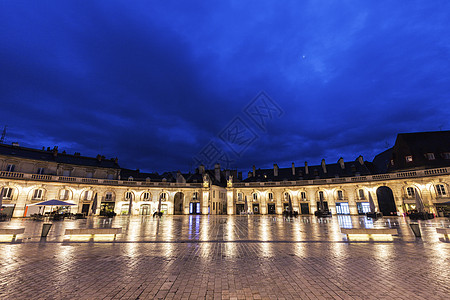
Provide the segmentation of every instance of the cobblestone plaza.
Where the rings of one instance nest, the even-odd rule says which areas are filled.
[[[351,216],[335,216],[326,220],[310,216],[291,219],[267,216],[199,216],[164,216],[160,219],[146,216],[125,216],[112,219],[93,217],[83,220],[70,220],[55,222],[47,238],[41,240],[40,235],[43,223],[25,219],[15,219],[0,224],[0,228],[26,228],[16,241],[3,241],[0,245],[0,299],[9,299],[227,299],[448,299],[450,277],[448,256],[450,245],[446,239],[436,233],[435,227],[449,227],[449,219],[441,218],[420,222],[422,238],[415,238],[405,218],[384,218],[373,221],[365,217]],[[399,235],[392,238],[348,240],[340,231],[341,227],[380,228],[398,228]],[[124,232],[116,237],[64,237],[65,228],[85,228],[122,227]]]

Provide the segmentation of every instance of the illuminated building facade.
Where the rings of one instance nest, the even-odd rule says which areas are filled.
[[[365,214],[369,209],[369,198],[373,199],[377,210],[386,215],[400,214],[415,209],[416,193],[420,196],[427,210],[441,216],[448,215],[450,208],[449,186],[450,182],[450,131],[399,134],[393,147],[376,156],[372,162],[366,162],[361,155],[355,161],[345,162],[341,157],[337,163],[327,164],[323,159],[320,165],[310,166],[306,163],[300,167],[293,165],[288,168],[280,168],[275,163],[272,169],[252,169],[245,180],[234,170],[221,170],[218,164],[210,171],[201,166],[193,173],[167,172],[162,174],[148,173],[121,168],[117,159],[107,159],[100,155],[95,158],[61,152],[56,148],[39,150],[21,147],[17,144],[0,146],[0,186],[3,191],[3,212],[16,217],[27,217],[38,209],[31,205],[45,200],[58,199],[73,203],[72,212],[96,215],[113,212],[117,214],[148,215],[156,211],[161,202],[161,211],[168,214],[282,214],[291,201],[293,210],[301,214],[313,214],[318,208],[320,199],[333,214]]]

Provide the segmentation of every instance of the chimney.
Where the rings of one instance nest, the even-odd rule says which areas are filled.
[[[250,170],[248,173],[248,178],[251,178],[252,176],[252,172]]]
[[[216,181],[220,182],[220,164],[216,163],[214,167],[215,175],[215,177]]]
[[[54,158],[55,157],[57,157],[58,151],[58,147],[56,146],[54,146],[53,150],[52,150]]]
[[[363,165],[364,165],[364,163],[363,156],[360,155],[357,159],[360,164]]]
[[[305,174],[309,174],[309,171],[307,162],[305,160]]]
[[[292,175],[295,175],[295,165],[293,161],[292,164]]]
[[[256,172],[255,165],[253,165],[253,169],[252,176],[255,177],[256,177]]]
[[[242,172],[238,172],[238,178],[241,182],[242,180]]]
[[[205,172],[205,166],[202,164],[201,164],[198,169],[200,174],[202,174],[202,176]]]
[[[274,172],[274,176],[278,176],[278,168],[277,164],[274,164],[273,166]]]
[[[322,168],[324,173],[327,173],[327,167],[326,169],[325,159],[322,159],[321,164]]]
[[[117,156],[114,160],[115,164],[119,163],[118,162],[118,160]]]
[[[97,158],[98,162],[101,162],[102,158],[102,157],[99,153],[96,158]]]
[[[344,171],[345,167],[345,166],[343,158],[341,157],[338,161],[338,162],[340,165],[341,169],[343,169]]]

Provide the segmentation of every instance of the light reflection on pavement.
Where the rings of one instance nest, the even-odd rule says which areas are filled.
[[[285,219],[279,216],[192,216],[164,216],[160,219],[149,216],[120,216],[110,219],[95,217],[82,220],[55,221],[48,237],[41,241],[42,222],[20,219],[0,223],[0,228],[25,228],[25,233],[15,242],[0,243],[0,299],[145,299],[166,298],[275,299],[279,298],[290,299],[446,299],[449,293],[449,264],[450,243],[436,233],[435,227],[450,227],[449,219],[441,218],[419,222],[423,238],[416,238],[409,227],[407,219],[400,217],[374,220],[356,216],[334,216],[328,219],[319,219],[312,216],[300,216],[294,219]],[[340,228],[397,228],[400,234],[389,241],[351,242],[340,232]],[[69,239],[63,235],[66,228],[105,228],[122,227],[124,232],[115,238]]]

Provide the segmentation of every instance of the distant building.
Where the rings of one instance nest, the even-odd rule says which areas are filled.
[[[272,169],[257,169],[254,165],[245,181],[236,170],[222,170],[218,164],[211,170],[205,170],[205,166],[199,166],[195,173],[167,172],[162,174],[142,172],[119,167],[117,158],[108,159],[100,155],[94,158],[60,152],[57,147],[38,150],[12,145],[0,144],[0,187],[3,191],[3,212],[19,218],[37,212],[31,204],[50,199],[59,199],[74,203],[73,212],[97,215],[113,211],[118,214],[149,215],[159,208],[166,214],[238,214],[242,213],[265,214],[282,214],[291,205],[298,214],[312,214],[319,208],[319,201],[334,214],[365,214],[369,209],[369,198],[373,199],[377,210],[386,215],[398,214],[415,209],[415,196],[418,192],[428,211],[441,215],[448,215],[450,210],[449,186],[450,182],[450,131],[399,134],[394,146],[376,156],[372,162],[366,162],[361,155],[353,161],[345,161],[341,158],[335,163],[327,163],[323,159],[320,165],[305,165],[280,168],[275,163]]]

